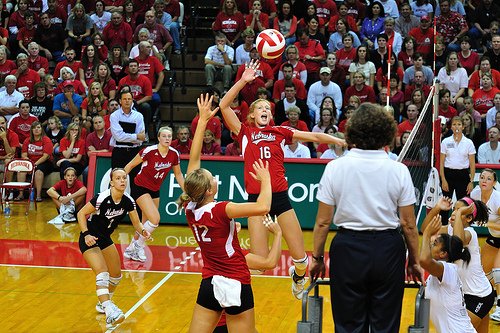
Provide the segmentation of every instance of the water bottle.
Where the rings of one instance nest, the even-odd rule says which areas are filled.
[[[4,214],[5,218],[9,218],[11,214],[10,202],[6,202],[4,208]]]

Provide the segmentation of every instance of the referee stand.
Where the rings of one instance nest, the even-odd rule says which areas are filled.
[[[302,320],[297,323],[297,333],[322,333],[323,301],[323,297],[319,295],[319,285],[330,285],[329,279],[319,279],[309,285],[309,286],[304,292],[302,299]],[[421,284],[405,282],[405,288],[418,288],[415,304],[415,315],[414,324],[408,327],[408,333],[429,333],[430,300],[425,299],[425,287]],[[310,296],[309,294],[314,288],[314,294]]]

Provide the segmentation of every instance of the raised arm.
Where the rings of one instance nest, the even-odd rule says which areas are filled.
[[[442,279],[444,268],[443,264],[437,261],[432,258],[431,247],[432,247],[431,240],[431,236],[437,233],[441,226],[441,216],[437,215],[430,221],[429,226],[423,233],[421,250],[420,255],[420,265],[427,271],[432,275],[436,277],[440,280]]]
[[[274,221],[268,214],[262,222],[269,230],[274,236],[272,245],[267,256],[268,257],[264,257],[253,253],[248,253],[245,257],[247,264],[250,269],[261,270],[273,269],[277,264],[280,258],[281,254],[281,244],[282,232],[280,227],[276,220]]]
[[[337,144],[346,145],[346,141],[342,139],[334,137],[331,135],[324,133],[315,132],[295,131],[293,135],[293,138],[303,142],[314,142],[330,144]]]
[[[424,232],[427,227],[434,217],[440,214],[441,211],[448,211],[451,209],[452,205],[452,201],[450,198],[446,197],[440,197],[435,207],[432,208],[427,214],[421,226],[421,232]],[[440,229],[442,233],[447,233],[447,228],[448,227],[444,226]]]
[[[259,61],[252,60],[249,64],[245,64],[246,68],[241,77],[231,88],[224,96],[221,100],[219,104],[225,123],[229,127],[230,131],[237,135],[239,134],[241,128],[241,124],[238,118],[234,112],[230,107],[230,105],[236,96],[237,98],[239,92],[244,88],[246,84],[253,81],[256,77],[256,71],[259,66]]]

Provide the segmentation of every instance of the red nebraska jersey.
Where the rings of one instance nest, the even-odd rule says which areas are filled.
[[[169,173],[173,166],[180,164],[179,152],[170,146],[166,156],[162,156],[158,149],[158,145],[153,145],[142,149],[139,153],[143,161],[141,167],[141,169],[135,178],[134,183],[139,186],[146,188],[152,191],[159,191],[164,179]]]
[[[27,119],[23,119],[18,112],[18,114],[13,115],[8,124],[8,128],[17,134],[20,142],[24,142],[28,138],[30,137],[30,127],[33,122],[38,121],[38,117],[29,114]]]
[[[284,157],[283,147],[292,143],[294,129],[282,126],[267,126],[263,128],[259,128],[254,126],[247,126],[242,123],[241,129],[237,138],[239,142],[244,160],[244,173],[245,187],[248,194],[260,194],[260,183],[251,177],[249,173],[254,171],[252,166],[255,161],[261,159],[269,162],[269,169],[271,172],[271,184],[273,192],[280,192],[288,190],[288,184],[285,178]]]
[[[244,284],[250,284],[251,281],[249,272],[244,255],[240,247],[237,235],[235,221],[227,216],[225,209],[228,202],[211,202],[197,209],[194,202],[185,203],[185,209],[187,221],[201,250],[202,257],[204,265],[202,271],[202,279],[210,278],[215,275],[219,275],[236,280]]]
[[[28,158],[34,163],[40,159],[44,154],[48,154],[50,159],[52,159],[52,154],[53,146],[51,140],[46,136],[42,136],[41,140],[31,143],[29,137],[25,140],[22,146],[22,153],[27,153]]]

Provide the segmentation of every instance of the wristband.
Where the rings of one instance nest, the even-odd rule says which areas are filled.
[[[57,199],[59,201],[61,196],[60,194]]]
[[[141,231],[141,235],[144,236],[144,231],[146,231],[146,230],[144,227]]]
[[[324,257],[325,256],[321,255],[317,257],[313,255],[312,256],[312,257],[315,261],[322,262],[324,261]]]
[[[86,232],[81,232],[81,234],[84,238],[88,235],[90,235],[90,231],[88,230],[84,231]]]

